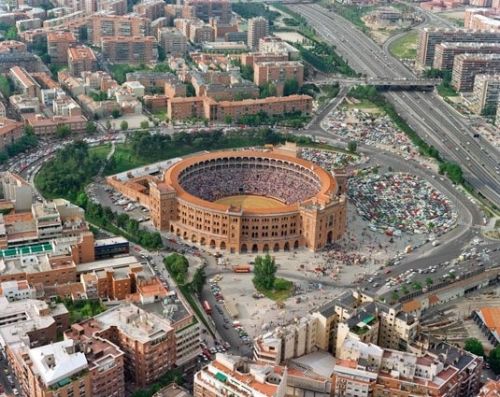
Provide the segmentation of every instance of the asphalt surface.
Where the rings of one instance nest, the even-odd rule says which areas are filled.
[[[500,165],[500,152],[483,138],[474,138],[474,129],[470,124],[470,120],[462,116],[434,93],[407,91],[405,92],[388,92],[386,96],[399,113],[426,142],[435,146],[446,159],[460,164],[464,172],[464,177],[474,188],[495,205],[500,206],[500,177],[495,168]],[[393,79],[405,78],[412,79],[416,76],[400,62],[391,56],[387,48],[380,47],[347,20],[316,4],[289,5],[292,10],[304,16],[315,29],[318,34],[335,46],[340,55],[344,57],[354,69],[371,77]]]

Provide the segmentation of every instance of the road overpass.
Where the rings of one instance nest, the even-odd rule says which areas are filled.
[[[383,78],[336,78],[335,77],[313,81],[315,85],[327,85],[337,83],[339,84],[352,86],[357,85],[372,85],[382,89],[391,90],[432,90],[443,81],[440,79],[398,78],[393,79]]]

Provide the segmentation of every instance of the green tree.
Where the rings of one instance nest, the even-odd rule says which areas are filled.
[[[232,124],[233,120],[232,116],[230,115],[225,115],[224,120],[225,124],[229,124],[228,125]]]
[[[393,291],[391,295],[391,299],[394,303],[395,302],[399,300],[399,295],[397,291]]]
[[[430,277],[428,277],[427,276],[426,281],[427,286],[431,286],[433,283],[433,279]]]
[[[112,125],[111,126],[111,122],[110,120],[106,120],[106,129],[109,130],[110,130]]]
[[[148,129],[149,127],[149,121],[145,120],[143,120],[142,122],[141,120],[140,127],[143,129]]]
[[[62,125],[58,125],[56,129],[55,136],[62,139],[63,138],[65,138],[71,135],[72,134],[72,130],[71,129],[68,125],[64,124],[60,124]]]
[[[176,281],[176,282],[180,284],[185,284],[188,272],[189,263],[186,257],[177,253],[173,253],[166,257],[164,261],[165,265]]]
[[[419,282],[414,282],[412,285],[413,289],[417,291],[423,290],[422,289],[422,284]]]
[[[204,269],[205,268],[200,267],[198,268],[197,268],[193,276],[192,282],[191,283],[191,287],[194,292],[199,293],[201,292],[204,285],[206,281],[206,275]]]
[[[263,257],[259,256],[255,258],[254,272],[253,283],[257,289],[272,290],[275,282],[277,267],[274,259],[268,254]]]
[[[289,79],[285,81],[284,88],[284,96],[287,96],[297,94],[299,91],[299,85],[297,80],[295,79]]]
[[[11,89],[9,81],[7,77],[3,75],[0,75],[0,91],[5,98],[8,99],[11,95]]]
[[[18,38],[18,32],[16,26],[11,26],[6,32],[4,36],[6,40],[17,40]]]
[[[498,345],[493,349],[491,350],[489,354],[488,361],[491,367],[491,368],[496,375],[500,374],[500,345]]]
[[[464,349],[469,352],[478,356],[484,356],[484,348],[482,343],[476,338],[468,338],[467,340],[466,338],[464,345]]]
[[[196,92],[194,87],[192,83],[191,84],[190,82],[186,84],[186,96],[188,97],[192,97],[196,96]]]
[[[120,123],[120,127],[122,131],[124,131],[128,130],[129,126],[127,121],[124,120]]]
[[[407,287],[405,286],[404,286],[401,288],[401,293],[402,291],[403,295],[405,295],[409,294],[409,291]]]
[[[267,82],[260,86],[259,87],[259,94],[260,98],[265,98],[277,95],[277,91],[276,87],[273,83],[269,82]]]
[[[121,116],[121,113],[119,109],[113,109],[111,115],[112,113],[112,117],[116,119],[117,118]]]
[[[353,140],[351,140],[350,142],[349,140],[347,147],[349,152],[354,153],[356,153],[357,149],[357,141]]]
[[[97,127],[95,123],[92,121],[87,121],[86,126],[86,133],[91,134],[95,133],[97,131]]]

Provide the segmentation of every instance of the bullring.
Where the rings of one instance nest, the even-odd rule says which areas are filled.
[[[174,163],[158,176],[142,176],[125,181],[112,177],[107,182],[127,196],[150,208],[152,223],[160,230],[168,231],[183,239],[209,248],[228,251],[232,253],[261,252],[272,252],[304,248],[315,251],[341,238],[346,228],[346,200],[344,195],[345,187],[333,175],[309,161],[299,158],[296,151],[275,149],[271,150],[230,150],[197,154]]]

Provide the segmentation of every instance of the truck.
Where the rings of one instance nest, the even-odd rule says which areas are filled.
[[[212,309],[210,305],[207,300],[204,300],[202,306],[203,304],[203,308],[206,313],[206,314],[211,315],[212,313]]]
[[[235,265],[237,266],[233,266],[233,268],[232,268],[235,273],[250,273],[251,271],[251,267],[248,265]]]

